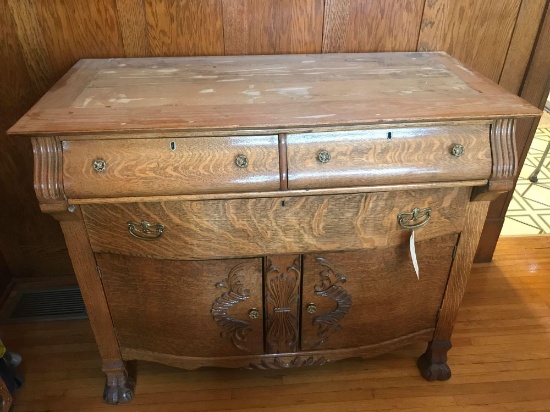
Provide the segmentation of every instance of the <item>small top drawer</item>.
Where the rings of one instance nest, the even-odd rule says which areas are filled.
[[[460,125],[456,126],[443,126],[377,129],[364,131],[309,133],[288,135],[287,139],[288,167],[288,189],[308,189],[338,187],[382,185],[486,179],[490,176],[492,163],[489,136],[489,125]]]
[[[93,140],[63,141],[63,178],[65,192],[68,198],[92,198],[189,194],[235,192],[278,190],[280,186],[279,173],[278,138],[275,134],[266,136],[181,138]]]

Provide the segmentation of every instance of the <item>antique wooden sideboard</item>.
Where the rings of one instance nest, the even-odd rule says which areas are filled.
[[[375,54],[348,54],[80,60],[9,132],[32,138],[35,158],[35,190],[42,209],[60,221],[107,375],[104,397],[108,403],[127,402],[133,398],[134,384],[123,362],[136,359],[160,362],[189,369],[205,366],[264,368],[285,368],[318,365],[348,357],[373,356],[420,339],[430,343],[417,363],[424,379],[441,381],[451,377],[447,363],[451,334],[490,200],[512,187],[517,165],[514,136],[516,118],[540,116],[539,110],[472,71],[444,53],[383,53]]]

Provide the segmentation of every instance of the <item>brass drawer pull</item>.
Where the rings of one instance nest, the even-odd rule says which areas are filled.
[[[326,150],[322,150],[318,153],[317,158],[317,160],[322,163],[327,163],[330,161],[331,157],[330,152]]]
[[[248,314],[251,319],[255,319],[259,318],[260,314],[258,310],[259,309],[253,308],[249,311],[249,314]]]
[[[419,228],[427,224],[431,217],[431,208],[420,209],[415,207],[411,212],[405,213],[401,213],[397,215],[398,222],[401,228],[410,230]],[[414,223],[421,219],[423,219],[420,223]]]
[[[247,157],[247,156],[240,154],[235,159],[235,163],[238,167],[242,168],[246,168],[248,165],[249,161]]]
[[[164,226],[160,224],[153,224],[144,220],[140,223],[136,222],[127,222],[128,231],[132,236],[137,238],[141,240],[145,240],[149,241],[151,240],[155,240],[161,237],[165,230]]]
[[[101,159],[98,159],[93,162],[93,169],[97,172],[105,172],[106,170],[106,163],[105,161]]]
[[[465,150],[463,145],[458,144],[454,144],[451,150],[452,155],[456,157],[460,157],[464,154]]]

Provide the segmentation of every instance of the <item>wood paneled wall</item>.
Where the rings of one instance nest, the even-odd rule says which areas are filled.
[[[32,155],[29,140],[6,137],[5,131],[79,58],[208,55],[444,50],[483,74],[536,104],[541,102],[537,87],[542,90],[548,81],[549,66],[539,69],[526,90],[525,86],[538,40],[542,22],[548,6],[547,0],[219,0],[0,0],[0,194],[0,249],[11,272],[14,276],[56,275],[72,272],[59,226],[52,218],[40,212],[32,188]],[[507,204],[505,198],[491,210],[496,223]],[[524,125],[520,141],[528,142],[533,125]],[[550,51],[541,51],[540,67]]]

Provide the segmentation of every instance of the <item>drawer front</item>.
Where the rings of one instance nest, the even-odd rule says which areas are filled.
[[[438,310],[441,304],[453,258],[453,251],[458,239],[458,234],[451,234],[415,243],[419,269],[419,278],[416,277],[407,244],[384,248],[355,252],[317,253],[304,256],[303,263],[302,319],[301,350],[340,349],[370,345],[388,341],[435,327]]]
[[[102,274],[102,281],[120,347],[179,356],[227,356],[263,353],[262,268],[262,259],[237,259],[197,262],[160,260],[104,254],[97,254],[96,259]]]
[[[366,131],[314,133],[287,135],[288,169],[288,189],[306,189],[340,187],[381,185],[486,179],[490,176],[492,167],[488,125],[420,127],[370,130]],[[460,154],[460,145],[464,150],[460,156],[453,155],[454,146],[456,155]]]
[[[420,240],[461,231],[470,188],[447,188],[440,189],[318,196],[169,202],[83,205],[82,209],[93,251],[171,259],[201,259],[293,253],[304,253],[310,251],[333,251],[385,247],[408,241],[410,231],[399,227],[398,214],[409,213],[414,209],[431,208],[431,216],[426,225],[417,230],[416,237]],[[419,213],[417,222],[406,222],[409,218],[405,217],[405,224],[421,223],[427,218],[423,213]],[[133,228],[127,225],[134,221]]]
[[[90,198],[190,194],[278,190],[280,186],[279,173],[278,138],[275,134],[270,136],[183,138],[165,139],[134,139],[79,141],[63,141],[63,175],[65,194],[70,198]]]

